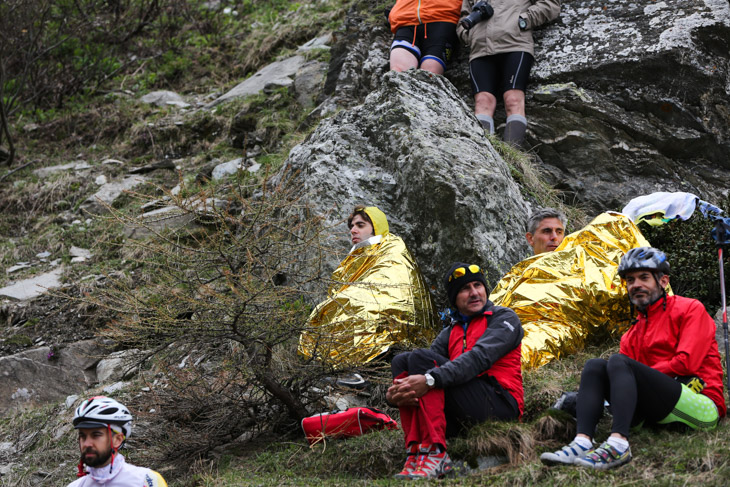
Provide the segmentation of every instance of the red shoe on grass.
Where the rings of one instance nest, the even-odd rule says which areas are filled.
[[[409,475],[409,479],[435,479],[442,478],[452,472],[453,468],[453,463],[445,450],[437,454],[437,450],[430,445],[422,445],[420,449],[414,470]]]

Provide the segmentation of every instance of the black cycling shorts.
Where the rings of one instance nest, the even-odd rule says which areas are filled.
[[[488,92],[497,97],[509,90],[516,89],[526,92],[530,71],[535,58],[527,52],[518,51],[486,56],[474,59],[470,63],[470,76],[472,83],[473,94],[481,92]]]
[[[391,50],[398,48],[406,49],[414,55],[419,61],[419,66],[425,59],[432,59],[437,61],[446,69],[447,64],[451,62],[458,39],[456,35],[456,24],[448,22],[434,22],[415,26],[407,26],[398,28],[391,46]]]

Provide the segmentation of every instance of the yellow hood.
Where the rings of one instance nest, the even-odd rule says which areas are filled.
[[[374,231],[374,235],[385,235],[389,233],[389,228],[387,218],[385,214],[381,210],[373,206],[365,207],[364,211],[368,216],[372,222]]]

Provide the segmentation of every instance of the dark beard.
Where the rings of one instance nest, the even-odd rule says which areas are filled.
[[[630,298],[631,302],[635,305],[637,310],[643,313],[645,313],[648,308],[659,300],[663,295],[663,290],[658,289],[651,293],[648,297],[643,304],[637,303],[633,297]]]
[[[102,466],[111,458],[112,452],[110,448],[105,454],[101,454],[101,453],[92,460],[88,461],[85,460],[85,454],[82,454],[81,460],[89,467],[96,468]]]

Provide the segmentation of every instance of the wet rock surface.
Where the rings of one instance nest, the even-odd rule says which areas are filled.
[[[475,118],[447,79],[421,71],[402,73],[389,72],[382,79],[379,87],[368,96],[362,105],[342,112],[322,122],[306,141],[293,149],[281,175],[285,178],[293,177],[310,203],[334,223],[345,218],[356,204],[375,204],[388,215],[391,231],[405,239],[430,283],[438,283],[445,267],[455,260],[482,262],[488,266],[489,278],[495,280],[514,263],[528,254],[522,226],[527,216],[527,206],[505,163],[488,142]],[[332,269],[348,250],[345,226],[341,225],[342,233],[333,237],[342,239],[342,255],[329,255]]]
[[[567,204],[577,204],[595,215],[605,210],[619,210],[632,196],[659,191],[689,191],[707,199],[728,193],[730,163],[725,155],[730,151],[730,8],[724,0],[640,2],[621,1],[610,4],[591,0],[563,3],[559,20],[535,31],[536,56],[527,93],[528,145],[542,159],[541,167],[549,182],[558,188]],[[325,91],[329,98],[320,106],[324,114],[338,106],[357,106],[379,83],[379,79],[388,68],[388,48],[392,39],[387,24],[367,25],[352,11],[333,49]],[[468,70],[468,49],[463,48],[446,76],[469,106],[473,106]],[[504,108],[499,102],[495,116],[498,134],[504,129]],[[571,85],[574,89],[554,89]]]

